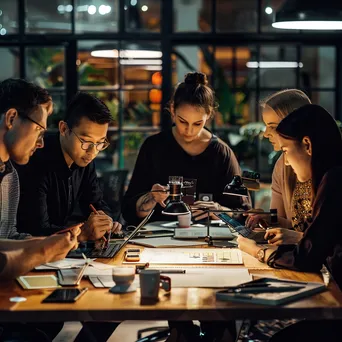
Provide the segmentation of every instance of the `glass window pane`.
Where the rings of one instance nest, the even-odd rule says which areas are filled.
[[[136,89],[141,88],[145,89],[152,88],[160,88],[162,82],[160,73],[162,69],[162,55],[161,48],[159,43],[143,42],[126,42],[121,44],[121,48],[119,61],[122,75],[121,80],[125,89]]]
[[[78,77],[80,89],[87,91],[95,90],[102,91],[118,90],[119,86],[118,52],[118,43],[114,41],[91,41],[85,40],[78,42],[78,58],[76,62],[78,66]]]
[[[0,81],[13,77],[18,78],[19,76],[19,49],[10,47],[9,48],[5,48],[1,47],[0,50],[1,71],[0,76]]]
[[[73,9],[71,1],[67,0],[59,3],[54,1],[26,0],[26,13],[27,23],[26,32],[31,33],[71,33],[71,13]]]
[[[191,1],[177,0],[173,0],[174,16],[174,31],[179,32],[211,32],[212,22],[212,0],[195,0]]]
[[[64,47],[35,47],[33,48],[27,48],[26,53],[26,60],[27,78],[43,87],[48,88],[54,87],[52,88],[64,87],[65,83],[65,71],[64,66],[65,60]]]
[[[336,117],[335,106],[335,92],[323,91],[317,92],[313,92],[309,93],[310,98],[312,102],[312,103],[320,105],[326,109],[333,117]]]
[[[160,32],[160,26],[161,4],[161,0],[125,0],[125,21],[127,31],[139,31]]]
[[[75,29],[77,33],[92,32],[117,32],[119,24],[119,0],[108,0],[104,1],[92,0],[85,1],[81,0],[76,0],[75,3],[76,7],[75,20]]]
[[[172,80],[172,84],[176,84],[183,81],[186,74],[195,70],[202,72],[206,74],[210,84],[211,80],[212,69],[211,65],[213,64],[214,56],[212,47],[204,46],[199,47],[196,45],[192,46],[178,46],[174,48],[174,52],[172,56],[173,71]]]
[[[123,111],[124,121],[124,126],[127,127],[134,128],[132,127],[140,128],[145,126],[150,127],[150,126],[159,127],[160,123],[160,112],[162,96],[161,90],[155,88],[148,90],[139,90],[121,91],[121,100],[123,104],[124,112]]]
[[[219,66],[218,66],[221,70],[225,77],[225,79],[229,86],[234,88],[239,87],[237,88],[255,87],[256,81],[256,69],[250,68],[247,67],[253,53],[253,48],[247,47],[216,47],[215,52],[215,59]]]
[[[301,77],[300,76],[301,87],[306,89],[315,88],[334,88],[335,86],[336,65],[335,54],[335,47],[303,47],[302,50],[301,63],[302,61],[303,66],[300,73]]]
[[[222,32],[257,32],[257,1],[245,0],[217,0],[217,14],[216,12],[217,20],[216,27],[217,31]]]
[[[270,88],[281,88],[296,87],[296,72],[299,64],[297,63],[296,54],[296,48],[292,47],[278,46],[262,46],[260,52],[260,65],[255,60],[249,65],[251,68],[260,67],[260,86]]]
[[[1,0],[0,5],[0,37],[4,35],[13,33],[17,33],[18,29],[18,13],[17,9],[18,9],[17,1],[15,0]]]
[[[58,124],[60,120],[64,120],[66,105],[66,97],[64,93],[59,91],[55,91],[52,89],[50,89],[49,92],[52,97],[53,102],[54,106],[53,110],[53,114],[48,117],[48,127],[58,129]]]

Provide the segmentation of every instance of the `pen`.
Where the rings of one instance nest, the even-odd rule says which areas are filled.
[[[186,272],[186,270],[174,269],[159,269],[157,270],[161,273],[174,274],[185,274]]]
[[[254,287],[245,288],[241,288],[231,289],[226,292],[235,293],[263,293],[282,292],[287,292],[296,291],[301,289],[305,287],[303,286],[281,286],[273,287],[269,286],[271,287],[258,287],[252,288]]]

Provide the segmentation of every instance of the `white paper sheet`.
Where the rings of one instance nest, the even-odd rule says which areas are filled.
[[[171,237],[161,237],[157,238],[151,238],[133,239],[133,240],[129,242],[138,245],[149,247],[177,247],[196,246],[207,245],[207,243],[203,241],[191,240],[180,240],[174,239]]]
[[[181,267],[179,268],[163,268],[164,270],[169,269],[180,269],[185,270],[186,274],[176,274],[162,273],[162,274],[171,278],[172,288],[178,288],[182,287],[189,288],[223,288],[229,286],[235,286],[245,282],[251,281],[252,277],[246,268],[197,268]],[[111,287],[115,285],[115,283],[109,275],[95,275],[90,277],[92,282],[95,287]],[[139,279],[139,275],[136,275],[134,282],[138,287],[140,286]],[[153,270],[153,267],[149,268]]]
[[[207,248],[203,249],[199,248],[196,249],[192,248],[176,248],[178,249],[171,248],[155,249],[145,248],[140,255],[140,259],[139,263],[162,264],[219,264],[223,265],[228,264],[243,264],[241,253],[239,249],[235,249],[217,248],[213,249]]]

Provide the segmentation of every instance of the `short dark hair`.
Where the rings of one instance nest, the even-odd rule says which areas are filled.
[[[69,128],[77,127],[81,119],[81,118],[85,117],[91,121],[100,124],[106,124],[112,122],[113,118],[108,108],[105,103],[93,95],[86,92],[82,92],[80,91],[72,98],[68,105],[65,116],[64,121],[68,124]]]
[[[171,101],[171,105],[175,111],[179,106],[184,105],[190,105],[198,107],[203,108],[208,115],[211,116],[213,115],[218,106],[215,100],[215,94],[213,90],[208,86],[208,82],[207,77],[204,73],[198,72],[192,72],[185,75],[184,82],[181,82],[176,88],[172,97]]]
[[[39,105],[47,103],[52,100],[50,95],[47,90],[35,84],[22,79],[10,78],[0,82],[0,115],[7,112],[9,109],[13,108],[17,110],[20,116],[27,116],[39,106]]]

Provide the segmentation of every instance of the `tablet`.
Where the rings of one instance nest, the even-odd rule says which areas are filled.
[[[56,288],[60,287],[58,283],[57,279],[55,275],[39,275],[35,276],[21,276],[17,278],[17,280],[21,286],[25,289],[41,289]]]

